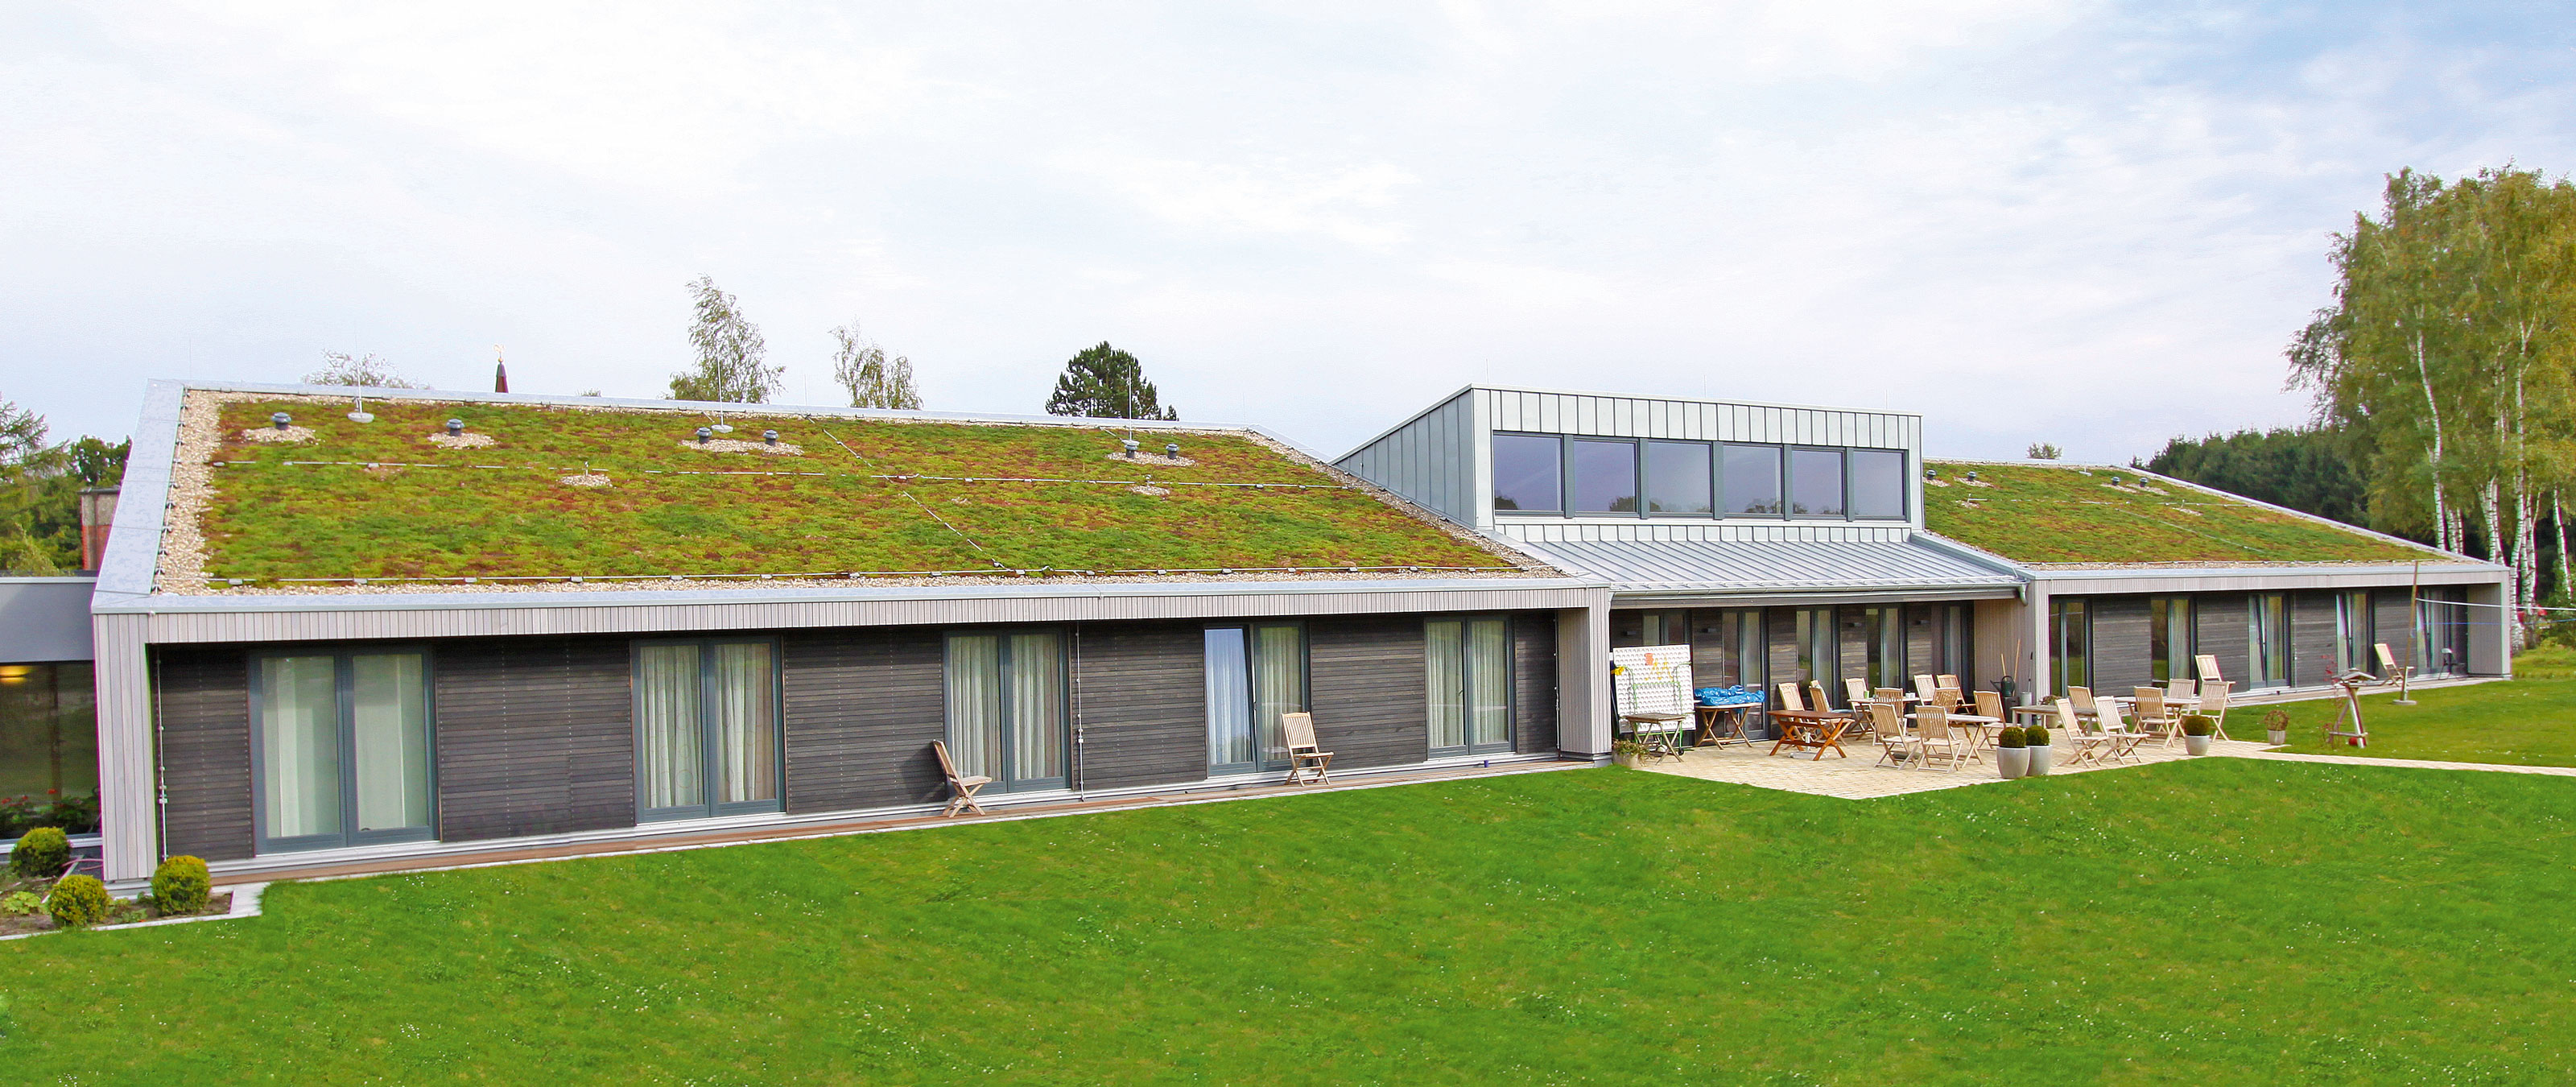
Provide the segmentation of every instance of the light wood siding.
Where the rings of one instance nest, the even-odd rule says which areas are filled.
[[[166,790],[164,851],[173,855],[193,855],[209,860],[244,859],[254,854],[247,653],[235,647],[209,647],[160,651],[156,668],[163,786]]]
[[[2196,604],[2197,654],[2215,656],[2223,677],[2234,682],[2234,690],[2240,693],[2246,690],[2251,674],[2248,661],[2249,641],[2247,598],[2242,594],[2217,594],[2199,597]]]
[[[623,638],[481,640],[441,644],[433,651],[440,839],[456,841],[620,828],[636,823],[634,746],[629,643]]]
[[[2150,607],[2146,599],[2137,597],[2098,597],[2091,600],[2093,688],[2099,693],[2126,697],[2135,687],[2152,682]]]
[[[802,632],[788,636],[783,644],[787,811],[794,813],[863,809],[945,801],[946,782],[929,745],[945,736],[943,634],[935,628],[903,627]]]
[[[2410,591],[2403,589],[2383,589],[2373,592],[2374,629],[2375,641],[2387,644],[2396,662],[2402,667],[2409,666],[2420,667],[2414,659],[2415,648],[2414,629]],[[2368,665],[2374,672],[2379,668],[2375,657]]]
[[[2326,682],[2333,667],[2337,629],[2334,592],[2298,592],[2290,594],[2292,637],[2290,657],[2290,680],[2295,685],[2318,685]]]
[[[1084,728],[1082,783],[1087,788],[1111,788],[1196,781],[1208,775],[1204,626],[1198,623],[1088,625],[1080,630],[1077,681],[1080,694],[1080,722]]]
[[[1484,496],[1475,492],[1475,467],[1481,455],[1474,418],[1474,402],[1469,394],[1461,393],[1337,461],[1337,466],[1461,523],[1476,524]]]
[[[1311,703],[1320,746],[1335,753],[1336,766],[1382,766],[1418,762],[1428,757],[1427,708],[1428,693],[1422,616],[1417,615],[1319,619],[1309,621]]]
[[[1513,616],[1514,658],[1514,750],[1524,753],[1547,753],[1559,750],[1557,686],[1557,633],[1555,616],[1546,612]]]

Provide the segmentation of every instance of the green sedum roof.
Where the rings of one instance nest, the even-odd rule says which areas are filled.
[[[740,413],[726,438],[757,445],[770,427],[800,455],[695,448],[694,430],[717,419],[700,411],[543,406],[470,401],[370,400],[373,422],[351,422],[347,400],[235,396],[220,404],[216,429],[195,439],[208,484],[199,510],[203,561],[174,580],[212,585],[323,579],[583,578],[696,576],[985,575],[1048,570],[1098,576],[1150,576],[1156,571],[1422,567],[1427,574],[1509,570],[1516,560],[1450,532],[1248,432],[1138,432],[1148,454],[1175,440],[1191,465],[1115,461],[1120,436],[1097,426],[973,423]],[[306,442],[269,444],[245,438],[282,410],[313,434]],[[429,440],[453,416],[491,446],[444,449]],[[565,482],[586,473],[607,477],[606,487]],[[183,426],[182,462],[193,452]]]
[[[1926,461],[1939,477],[1924,481],[1925,526],[1931,531],[2020,563],[2046,564],[2379,562],[2466,561],[2452,556],[2124,468],[2026,463]],[[1978,483],[1967,482],[1969,471],[1978,473]]]

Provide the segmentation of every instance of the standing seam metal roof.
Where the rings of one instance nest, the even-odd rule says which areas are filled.
[[[1519,544],[1565,569],[1609,580],[1615,591],[1777,591],[2007,588],[2021,585],[2023,578],[1909,538],[1901,542],[1823,541],[1616,540],[1608,541],[1523,541]]]

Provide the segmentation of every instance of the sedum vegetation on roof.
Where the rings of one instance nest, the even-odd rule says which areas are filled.
[[[2466,561],[2459,558],[2121,467],[1926,460],[1938,477],[1924,481],[1925,522],[1928,530],[2018,562],[2040,564],[2237,563]]]
[[[1314,574],[1357,566],[1370,574],[1507,572],[1523,562],[1417,516],[1315,463],[1247,432],[1141,432],[1146,461],[1115,460],[1123,435],[1095,425],[1042,425],[796,415],[791,409],[745,407],[712,447],[699,446],[693,431],[719,421],[701,410],[537,405],[475,401],[369,400],[372,422],[350,420],[349,400],[190,391],[173,499],[203,537],[192,557],[165,543],[164,588],[294,587],[318,581],[422,579],[445,588],[461,580],[649,578],[1022,576],[1149,577],[1164,572]],[[311,435],[278,441],[268,419],[281,410]],[[462,419],[466,442],[442,438],[448,418]],[[202,494],[189,494],[190,464],[202,465]],[[1164,442],[1180,442],[1182,463],[1161,458]],[[768,452],[766,428],[794,452]]]

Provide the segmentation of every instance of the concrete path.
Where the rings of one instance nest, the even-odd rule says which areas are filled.
[[[2576,777],[2576,767],[2566,767],[2381,758],[2293,753],[2267,750],[2245,753],[2242,757],[2268,760],[2421,769],[2438,769],[2514,773],[2553,776]]]

